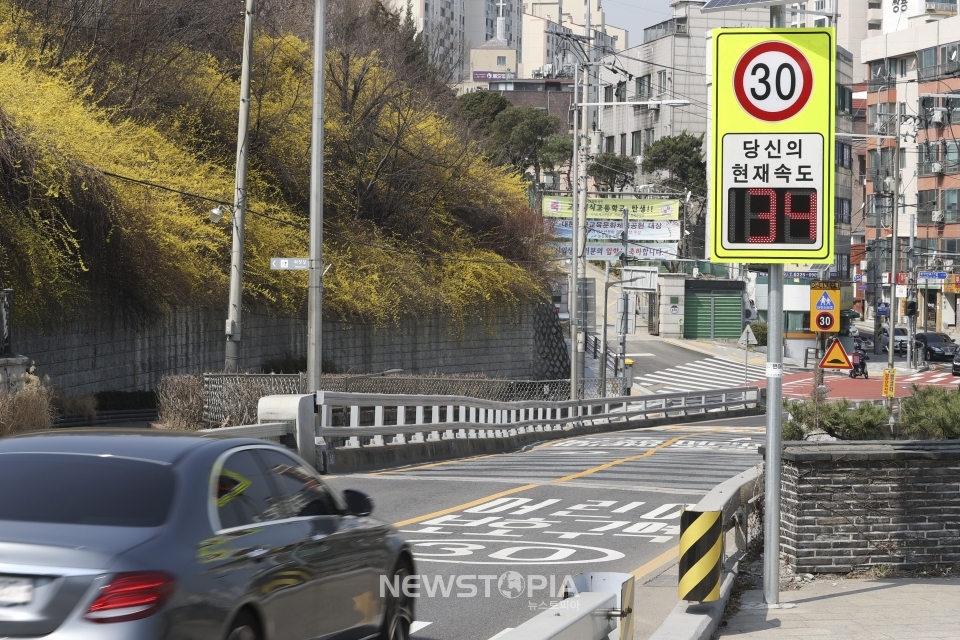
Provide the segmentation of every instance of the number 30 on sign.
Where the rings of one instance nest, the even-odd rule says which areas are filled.
[[[713,99],[711,152],[711,259],[724,262],[827,263],[833,262],[833,213],[835,80],[834,38],[832,29],[721,29],[713,31]]]

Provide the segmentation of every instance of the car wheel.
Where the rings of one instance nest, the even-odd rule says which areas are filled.
[[[928,362],[933,360],[933,356],[932,352],[928,349],[925,353],[925,358]]]
[[[258,621],[254,615],[247,611],[242,611],[234,620],[231,625],[227,634],[227,640],[263,640]]]
[[[413,600],[402,587],[395,597],[388,589],[386,599],[385,614],[380,640],[410,640],[411,627],[414,620],[413,613]],[[406,576],[411,575],[412,571],[408,561],[404,559],[399,562],[393,573],[395,579],[394,584],[404,585]]]

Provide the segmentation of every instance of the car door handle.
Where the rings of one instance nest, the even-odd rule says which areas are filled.
[[[268,549],[264,548],[258,548],[251,551],[247,553],[247,558],[258,558],[263,556],[268,553]]]

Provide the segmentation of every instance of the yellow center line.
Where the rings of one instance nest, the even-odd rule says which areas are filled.
[[[393,523],[397,527],[413,524],[476,506],[497,498],[521,492],[541,486],[541,482],[521,486],[497,493],[466,503],[424,515]],[[643,458],[652,455],[657,451],[669,446],[682,439],[696,434],[685,434],[669,440],[643,454],[632,456],[603,464],[579,473],[562,477],[548,482],[563,482],[595,473],[623,463]],[[714,429],[711,431],[719,431],[723,429]]]
[[[422,469],[446,465],[461,462],[466,462],[488,458],[497,456],[502,454],[487,454],[472,457],[455,459],[433,463],[411,466],[365,474],[371,476],[382,475],[415,471]]]
[[[466,503],[421,516],[393,523],[397,527],[413,524],[458,511],[482,504],[491,500],[531,489],[540,486],[539,484],[528,484],[491,495]]]
[[[642,454],[628,457],[605,463],[582,472],[565,476],[554,481],[555,482],[564,482],[596,473],[627,462],[638,460],[652,455],[658,451],[673,444],[678,441],[697,434],[691,434],[687,433],[673,438],[657,446]],[[707,433],[707,431],[701,431],[700,433]],[[715,429],[711,431],[719,431],[719,429]]]

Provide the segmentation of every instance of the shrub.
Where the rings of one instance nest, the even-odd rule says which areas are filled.
[[[888,427],[890,412],[885,407],[864,402],[855,408],[848,400],[827,401],[822,391],[816,391],[810,400],[798,401],[784,401],[783,440],[803,440],[813,433],[823,432],[840,440],[876,440],[889,439],[891,435]]]
[[[960,389],[948,389],[936,386],[920,387],[913,385],[912,396],[902,399],[898,422],[901,432],[906,435],[920,439],[953,439],[960,438]]]
[[[89,420],[92,421],[96,418],[98,406],[96,397],[92,394],[87,394],[72,396],[64,396],[62,390],[58,389],[53,392],[51,403],[56,413],[62,415],[82,415]]]
[[[757,340],[757,346],[767,346],[767,322],[756,322],[754,323],[750,323],[751,328]]]
[[[181,430],[198,430],[204,428],[203,419],[203,379],[201,374],[183,374],[163,377],[157,388],[156,395],[159,418],[166,428]]]
[[[34,375],[26,374],[22,383],[17,390],[10,392],[0,391],[0,436],[5,436],[20,432],[47,429],[51,428],[55,415],[52,403],[53,391],[44,381]]]

